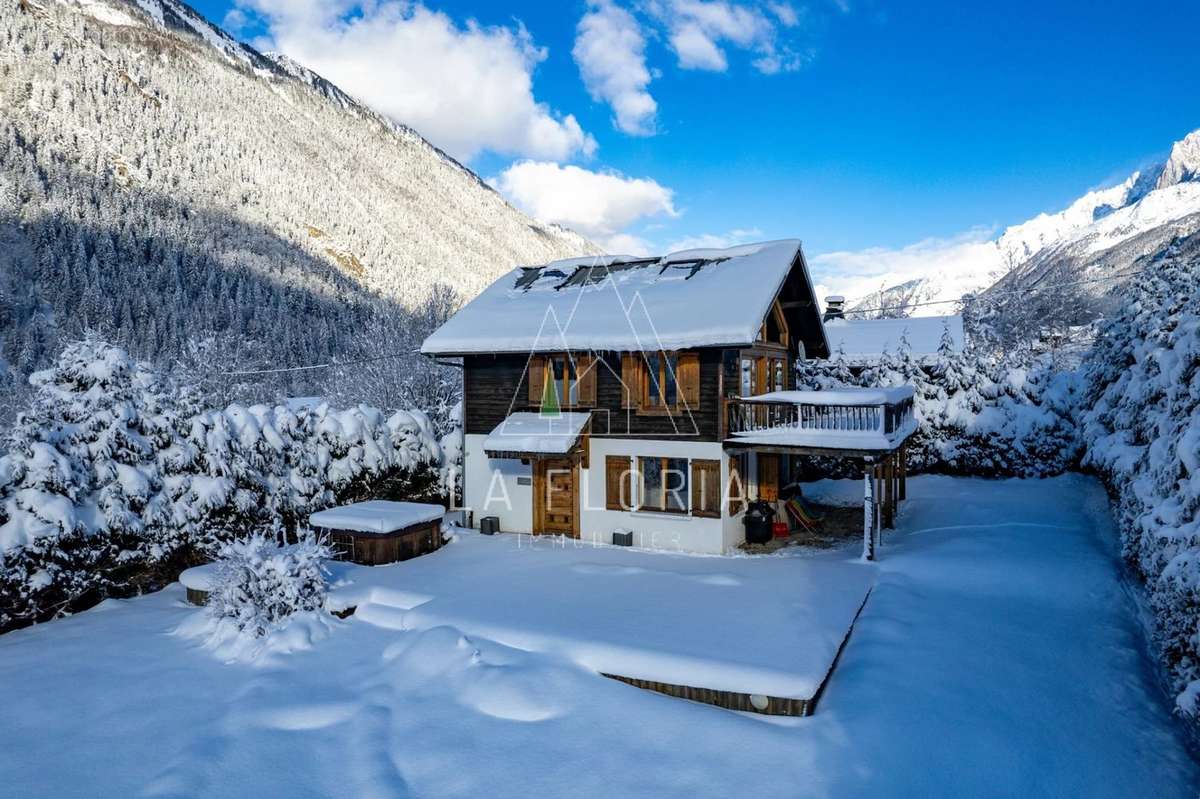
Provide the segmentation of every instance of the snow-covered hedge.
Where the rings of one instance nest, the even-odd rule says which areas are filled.
[[[974,351],[955,352],[947,331],[934,362],[920,363],[912,357],[908,343],[902,338],[895,352],[886,352],[878,362],[852,369],[840,352],[828,361],[802,361],[797,382],[805,388],[914,385],[914,411],[920,427],[908,446],[908,464],[911,471],[931,471],[980,476],[1038,476],[1062,473],[1077,461],[1079,449],[1078,438],[1072,416],[1078,381],[1076,374],[1056,371],[1047,356],[1013,355],[997,358]]]
[[[192,392],[130,358],[125,351],[92,338],[67,346],[54,367],[33,376],[34,402],[20,417],[0,452],[0,632],[90,604],[105,596],[131,593],[170,581],[184,564],[214,555],[223,542],[275,525],[293,530],[311,511],[367,496],[432,498],[440,493],[443,455],[428,418],[418,410],[387,415],[366,405],[338,411],[325,405],[230,406],[222,410],[198,410]]]
[[[1200,716],[1200,235],[1184,240],[1148,266],[1150,271],[1129,284],[1127,301],[1121,312],[1103,329],[1085,366],[1086,389],[1081,408],[1082,437],[1086,444],[1085,463],[1103,474],[1117,500],[1126,558],[1146,581],[1162,657],[1174,680],[1180,710],[1192,717]]]
[[[294,614],[322,609],[328,586],[324,561],[332,556],[330,548],[307,536],[295,544],[280,546],[275,536],[256,533],[246,538],[224,543],[220,549],[206,609],[212,618],[230,625],[243,635],[263,637]]]
[[[439,441],[442,452],[442,464],[439,477],[439,484],[443,495],[454,499],[456,505],[462,496],[463,461],[464,445],[464,409],[461,400],[453,407],[448,416],[451,429]]]

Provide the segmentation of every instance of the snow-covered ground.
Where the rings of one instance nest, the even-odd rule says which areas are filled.
[[[0,785],[12,796],[734,796],[1195,796],[1200,777],[1154,679],[1129,589],[1121,579],[1104,492],[1090,479],[1068,476],[1049,480],[992,482],[934,477],[913,479],[898,531],[886,536],[873,593],[814,717],[783,719],[741,714],[652,694],[597,676],[561,653],[517,650],[446,626],[400,631],[355,615],[300,651],[257,662],[223,663],[191,639],[172,633],[198,611],[183,604],[181,587],[130,601],[112,601],[75,617],[0,637]],[[747,575],[838,557],[693,558],[604,550],[604,565],[660,558],[660,573],[628,572],[630,593],[673,583],[686,591],[688,573]],[[516,603],[530,574],[515,571],[495,603]],[[395,584],[396,603],[415,602],[429,585],[417,579]],[[733,623],[774,636],[751,605]],[[854,497],[858,485],[819,484],[822,493]],[[411,563],[412,567],[456,551],[463,542]],[[574,581],[584,591],[596,573]],[[453,591],[478,591],[464,580]]]
[[[442,625],[520,649],[558,655],[593,671],[647,680],[769,696],[808,699],[816,693],[874,581],[877,569],[858,558],[858,550],[829,552],[802,558],[702,557],[522,535],[485,536],[471,531],[458,531],[454,541],[434,554],[384,568],[334,564],[336,583],[326,605],[336,610],[356,606],[355,620],[393,630],[425,630]]]

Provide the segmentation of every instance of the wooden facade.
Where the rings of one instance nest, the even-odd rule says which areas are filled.
[[[649,439],[678,438],[702,441],[719,441],[721,414],[720,390],[723,349],[706,348],[691,351],[696,355],[698,387],[695,407],[680,408],[673,413],[662,411],[650,412],[628,407],[624,389],[621,353],[598,353],[588,367],[589,382],[594,381],[595,403],[564,406],[564,410],[593,410],[591,433],[596,436]],[[465,355],[463,367],[464,399],[464,434],[491,434],[512,412],[537,410],[538,406],[530,397],[541,397],[541,390],[529,383],[540,381],[538,369],[529,369],[537,355]],[[688,377],[682,368],[679,381],[686,388]]]

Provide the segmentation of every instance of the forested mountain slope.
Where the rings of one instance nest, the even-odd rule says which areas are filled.
[[[186,351],[189,340],[211,339],[202,359],[211,367],[286,366],[379,351],[379,331],[411,330],[410,313],[428,316],[430,297],[441,310],[473,295],[515,264],[536,263],[595,250],[582,236],[528,219],[469,171],[408,129],[382,118],[315,74],[284,58],[264,56],[226,36],[176,0],[4,0],[0,5],[0,379],[19,386],[23,375],[46,365],[64,342],[92,329],[141,357],[166,363]],[[320,391],[321,375],[291,376],[285,390]]]

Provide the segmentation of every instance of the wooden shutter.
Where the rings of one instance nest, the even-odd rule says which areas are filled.
[[[630,458],[622,456],[610,456],[605,458],[606,476],[606,509],[611,510],[626,511],[631,509],[632,497],[632,470]]]
[[[691,503],[693,516],[714,517],[720,517],[720,462],[715,460],[692,460],[691,465]]]
[[[622,408],[636,408],[638,404],[641,375],[640,362],[640,356],[636,353],[623,353],[621,377],[622,381]]]
[[[576,359],[577,389],[578,404],[582,406],[595,406],[596,400],[597,360],[590,355],[578,355]]]
[[[768,392],[768,382],[769,360],[765,357],[760,357],[755,359],[755,373],[754,378],[755,394],[761,395]]]
[[[773,502],[778,500],[779,492],[779,481],[780,463],[778,455],[760,453],[757,457],[758,483],[758,498],[765,501]]]
[[[528,369],[529,405],[540,406],[543,398],[545,371],[545,360],[543,356],[534,355],[530,358]]]
[[[678,368],[677,381],[680,401],[692,410],[698,410],[700,403],[700,374],[699,353],[681,353],[678,357]]]
[[[741,466],[740,456],[731,456],[729,462],[729,482],[727,495],[728,499],[728,515],[733,516],[740,512],[744,506],[745,496],[745,486]]]

